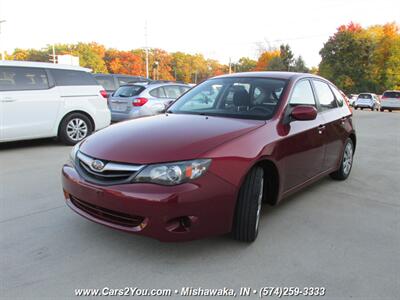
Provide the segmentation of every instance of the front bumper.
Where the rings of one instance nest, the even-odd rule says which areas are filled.
[[[139,183],[108,186],[98,186],[84,181],[73,167],[65,165],[62,170],[62,183],[67,205],[78,214],[90,220],[118,230],[144,235],[163,241],[181,241],[202,238],[207,236],[224,234],[231,231],[233,217],[237,194],[236,188],[219,177],[210,172],[201,177],[194,182],[173,186],[164,186],[153,184],[145,184]]]

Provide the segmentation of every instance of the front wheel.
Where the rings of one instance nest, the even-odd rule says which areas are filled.
[[[263,183],[264,170],[260,167],[254,167],[247,176],[239,192],[239,196],[237,200],[232,232],[233,236],[236,240],[247,242],[252,242],[256,239],[258,232],[261,208],[262,204],[264,187]]]
[[[351,139],[349,137],[346,141],[341,162],[340,167],[338,170],[330,174],[331,178],[335,179],[336,180],[343,180],[347,179],[349,175],[352,168],[354,152],[354,145]]]
[[[64,144],[69,145],[74,145],[82,140],[88,136],[93,132],[93,127],[88,117],[83,114],[79,113],[73,113],[66,116],[62,121],[59,128],[59,132],[58,137]]]

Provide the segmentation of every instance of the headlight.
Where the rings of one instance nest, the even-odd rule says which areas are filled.
[[[200,160],[195,160],[180,162],[164,164],[160,164],[150,165],[146,167],[135,177],[134,182],[155,183],[165,185],[175,185],[199,178],[201,176],[207,171],[211,163],[211,159],[198,159]]]
[[[69,156],[68,161],[67,163],[72,166],[75,166],[76,156],[82,142],[80,142],[76,144],[72,149]]]

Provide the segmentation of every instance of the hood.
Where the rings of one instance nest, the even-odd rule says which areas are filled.
[[[79,150],[92,157],[108,161],[122,162],[136,164],[147,164],[161,162],[168,162],[195,159],[205,152],[215,147],[240,136],[265,124],[265,121],[202,116],[198,115],[170,114],[142,118],[113,125],[94,134],[85,140]]]

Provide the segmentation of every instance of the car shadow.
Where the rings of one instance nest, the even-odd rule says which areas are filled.
[[[0,151],[3,150],[9,150],[25,148],[46,147],[64,147],[66,146],[61,143],[53,138],[48,138],[44,139],[26,140],[20,141],[6,142],[0,143]]]

